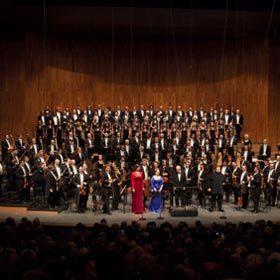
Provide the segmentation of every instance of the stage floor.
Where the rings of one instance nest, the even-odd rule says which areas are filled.
[[[8,217],[12,217],[19,223],[22,217],[26,217],[31,220],[37,217],[39,218],[42,224],[55,225],[73,226],[80,222],[88,226],[92,226],[95,222],[99,222],[103,219],[106,219],[108,224],[118,223],[119,224],[124,221],[131,223],[132,221],[136,221],[145,226],[148,222],[155,221],[157,225],[168,222],[175,226],[181,221],[187,222],[189,225],[193,225],[198,219],[204,224],[219,223],[223,224],[229,222],[235,223],[244,222],[249,222],[253,223],[258,220],[262,219],[266,221],[270,220],[274,222],[280,222],[280,208],[277,207],[265,208],[261,205],[259,213],[251,213],[252,205],[250,202],[248,209],[240,209],[230,201],[227,203],[223,203],[224,212],[215,211],[210,212],[206,209],[198,208],[198,216],[192,217],[172,217],[169,212],[167,204],[161,215],[164,219],[158,219],[159,214],[147,211],[143,216],[146,220],[141,220],[142,215],[132,213],[131,212],[131,205],[126,205],[124,210],[121,202],[119,206],[120,210],[112,212],[112,215],[104,214],[103,215],[102,210],[92,211],[93,207],[91,203],[88,203],[88,210],[83,213],[78,213],[75,209],[75,205],[70,205],[68,209],[61,212],[57,211],[51,211],[39,209],[29,210],[23,207],[9,207],[0,205],[0,220],[2,221]]]

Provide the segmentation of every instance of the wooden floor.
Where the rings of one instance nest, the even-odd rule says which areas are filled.
[[[5,203],[0,204],[0,220],[3,220],[8,217],[13,217],[18,223],[24,216],[31,220],[38,217],[43,224],[52,225],[58,225],[73,226],[80,222],[89,226],[104,219],[105,219],[109,225],[116,223],[137,221],[144,226],[151,221],[155,221],[159,225],[164,222],[168,222],[175,226],[181,221],[186,221],[189,225],[193,225],[198,219],[204,224],[233,222],[231,223],[248,222],[253,223],[258,220],[262,219],[266,221],[270,220],[274,222],[280,222],[280,209],[278,206],[269,208],[265,207],[265,203],[261,203],[261,205],[259,213],[252,213],[252,203],[249,203],[248,209],[239,209],[236,205],[231,202],[225,203],[223,205],[224,212],[215,211],[210,212],[206,209],[200,208],[196,206],[198,210],[198,215],[194,217],[187,216],[181,217],[173,217],[170,215],[168,201],[161,215],[162,219],[158,219],[160,215],[152,212],[147,212],[143,214],[144,220],[141,220],[142,216],[143,215],[131,213],[131,208],[129,200],[127,206],[120,203],[119,208],[120,210],[112,212],[113,215],[103,214],[101,209],[93,212],[93,206],[89,198],[88,209],[83,213],[78,213],[76,210],[75,204],[70,204],[68,208],[64,210],[60,208],[51,210],[42,208],[37,208],[31,209],[30,207],[22,205],[14,205],[10,206]]]

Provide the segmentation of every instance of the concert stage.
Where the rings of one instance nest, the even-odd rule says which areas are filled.
[[[210,213],[207,209],[199,208],[198,206],[198,216],[174,217],[170,215],[167,204],[161,215],[164,219],[158,219],[159,214],[146,211],[142,216],[146,219],[141,221],[142,215],[131,213],[131,207],[128,203],[124,208],[122,203],[120,203],[119,208],[120,210],[112,212],[112,215],[104,214],[103,215],[102,210],[93,211],[93,205],[88,202],[88,209],[83,213],[77,213],[75,206],[70,204],[67,209],[61,207],[55,209],[33,208],[27,205],[9,205],[2,202],[0,205],[0,220],[2,221],[8,217],[13,217],[18,223],[22,217],[26,217],[31,220],[37,217],[39,218],[42,224],[53,225],[73,226],[80,222],[88,226],[92,226],[95,222],[99,222],[103,219],[106,219],[108,224],[118,223],[119,224],[124,221],[128,223],[135,221],[139,222],[142,225],[146,225],[148,222],[155,221],[158,226],[164,222],[168,222],[175,226],[181,221],[186,221],[189,225],[193,225],[198,219],[204,224],[233,222],[231,223],[248,222],[253,223],[258,220],[262,219],[268,221],[279,222],[280,218],[279,219],[280,208],[276,207],[266,208],[264,203],[261,205],[259,213],[251,213],[252,207],[250,203],[248,209],[240,209],[231,202],[223,204],[224,212],[214,211]]]

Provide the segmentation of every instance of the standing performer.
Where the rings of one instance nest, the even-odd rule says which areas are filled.
[[[112,208],[113,212],[115,210],[119,210],[118,207],[120,199],[120,188],[122,188],[123,180],[126,178],[124,177],[123,177],[121,172],[117,166],[116,162],[113,162],[112,165],[113,170],[115,178],[116,179],[114,183],[113,184],[113,195]]]
[[[242,208],[246,209],[248,205],[248,187],[247,189],[248,179],[247,167],[246,165],[242,165],[241,170],[242,172],[240,176],[240,180],[239,184],[240,188],[239,187],[240,192],[241,202]]]
[[[17,169],[16,170],[16,182],[20,197],[21,203],[25,204],[27,202],[28,198],[28,192],[27,190],[28,186],[27,177],[28,175],[24,166],[25,166],[25,164],[24,160],[21,160],[19,165]]]
[[[277,174],[274,168],[274,163],[270,163],[269,166],[269,170],[266,183],[266,192],[267,202],[267,206],[275,206],[275,202],[277,191],[276,186],[277,188]]]
[[[88,181],[89,177],[88,174],[85,173],[83,168],[81,165],[78,170],[79,171],[74,177],[74,185],[77,187],[76,200],[78,211],[80,213],[84,213],[85,209],[86,209],[88,188]]]
[[[185,206],[186,202],[185,192],[186,186],[186,178],[185,173],[181,171],[181,167],[182,166],[178,165],[176,167],[176,172],[173,177],[172,184],[173,182],[173,189],[175,196],[175,201],[176,207],[179,207],[179,198],[181,198],[181,207]],[[173,196],[171,199],[173,200]]]
[[[111,215],[109,203],[109,200],[110,190],[114,181],[114,175],[111,171],[111,168],[109,164],[107,164],[103,173],[102,174],[102,180],[101,178],[102,184],[102,188],[104,200],[103,211],[103,213]]]
[[[232,188],[234,195],[234,204],[238,204],[239,199],[240,195],[239,185],[240,177],[242,172],[240,168],[237,166],[236,162],[232,162],[232,177],[231,175]]]
[[[135,169],[131,174],[132,198],[132,212],[135,213],[141,213],[145,212],[143,201],[144,182],[143,177],[143,176],[140,165],[138,164],[136,164]]]
[[[211,174],[210,182],[211,192],[211,206],[209,210],[211,212],[213,211],[216,206],[216,200],[217,202],[219,211],[224,212],[223,208],[222,210],[223,191],[224,193],[223,186],[225,183],[226,176],[221,173],[221,167],[217,166],[215,171],[216,172]]]
[[[152,195],[152,197],[151,202],[149,207],[149,211],[152,211],[158,213],[162,212],[163,206],[162,191],[164,182],[162,176],[160,176],[160,170],[158,169],[156,169],[155,173],[152,177],[150,181],[150,188]]]
[[[206,170],[205,169],[205,164],[200,164],[199,169],[200,167],[200,169],[197,174],[198,193],[199,206],[203,207],[204,209],[206,206],[206,201],[207,189],[208,175]]]
[[[0,196],[1,198],[3,194],[2,185],[3,180],[4,176],[4,163],[3,165],[2,161],[0,161]]]
[[[251,175],[249,177],[248,187],[251,192],[251,196],[254,204],[254,208],[251,212],[258,213],[259,209],[260,196],[261,192],[261,174],[258,167],[254,167],[254,173]]]

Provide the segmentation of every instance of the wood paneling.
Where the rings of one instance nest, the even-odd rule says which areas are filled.
[[[166,109],[170,104],[174,106],[180,103],[185,110],[190,106],[197,108],[203,104],[207,110],[211,106],[231,107],[240,108],[245,118],[244,132],[248,132],[256,143],[268,136],[275,142],[277,137],[272,127],[268,129],[268,83],[269,63],[273,63],[273,58],[269,59],[269,45],[262,42],[254,41],[226,42],[224,49],[222,41],[202,41],[189,42],[188,40],[162,41],[125,40],[101,41],[86,35],[74,38],[61,35],[48,35],[45,45],[43,39],[35,34],[28,33],[21,37],[15,34],[15,38],[2,36],[0,40],[0,92],[1,96],[0,115],[1,119],[0,130],[2,134],[10,129],[15,134],[26,127],[33,132],[35,126],[37,114],[45,105],[49,105],[53,110],[57,106],[74,108],[78,103],[83,107],[89,104],[96,106],[100,103],[104,106],[110,106],[114,109],[118,103],[123,107],[127,104],[130,108],[143,104],[147,107],[152,103],[157,109],[160,104]],[[275,88],[272,93],[278,94]]]
[[[274,145],[273,150],[277,150],[275,145],[280,143],[280,131],[279,126],[280,112],[279,108],[280,102],[280,81],[279,79],[280,75],[280,71],[279,67],[280,63],[280,41],[271,46],[270,51],[269,85],[268,98],[268,123],[269,139]]]

